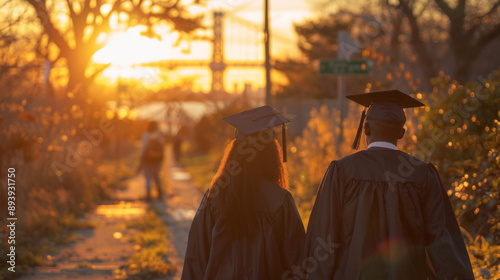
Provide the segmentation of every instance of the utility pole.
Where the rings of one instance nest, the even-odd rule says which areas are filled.
[[[214,19],[213,30],[214,37],[213,40],[213,44],[212,61],[209,66],[212,72],[212,80],[211,93],[217,96],[221,96],[224,92],[225,94],[223,81],[224,75],[225,66],[224,59],[224,55],[223,24],[223,13],[219,11],[215,11],[213,14],[213,21]]]
[[[338,90],[337,94],[339,102],[339,109],[340,113],[339,124],[339,132],[337,144],[337,155],[340,156],[341,154],[341,145],[344,141],[344,127],[343,123],[345,118],[346,112],[345,103],[346,87],[345,74],[337,75],[337,80]],[[350,34],[346,31],[342,30],[337,33],[337,38],[338,50],[337,54],[339,60],[350,60],[352,54],[346,53],[345,49],[345,45],[353,45],[351,41],[352,40]]]
[[[264,0],[264,35],[265,57],[265,65],[266,87],[266,105],[272,105],[272,95],[271,90],[272,86],[271,84],[270,53],[270,41],[269,24],[268,5],[269,0]]]

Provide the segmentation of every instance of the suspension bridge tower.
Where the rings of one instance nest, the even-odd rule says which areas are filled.
[[[226,66],[224,62],[223,37],[223,13],[219,11],[213,12],[213,43],[212,60],[209,65],[212,73],[212,79],[211,92],[218,95],[224,93],[224,77],[223,77]]]

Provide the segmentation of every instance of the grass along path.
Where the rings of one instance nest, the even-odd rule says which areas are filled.
[[[104,202],[84,217],[82,221],[93,226],[84,229],[80,229],[72,232],[77,238],[70,244],[57,248],[57,253],[46,254],[38,267],[21,279],[25,280],[44,279],[87,279],[91,280],[112,279],[126,279],[131,275],[143,273],[141,265],[137,266],[142,257],[141,252],[146,248],[145,243],[132,243],[131,240],[147,240],[153,235],[142,233],[141,228],[151,229],[158,235],[164,235],[162,240],[166,240],[166,230],[163,225],[163,231],[159,226],[158,218],[154,219],[148,211],[148,204],[142,200],[145,192],[144,182],[141,175],[132,177],[137,167],[137,157],[133,155],[118,162],[102,164],[99,171],[107,174],[114,175],[115,181],[111,180],[102,183],[116,185],[111,200]],[[139,223],[141,222],[152,223],[152,227]],[[155,271],[150,267],[143,267],[149,271]],[[164,251],[166,245],[162,245],[160,251]],[[159,200],[154,203],[164,203]]]
[[[207,190],[217,170],[221,156],[221,152],[213,152],[206,154],[201,153],[199,154],[186,154],[181,160],[181,164],[184,168],[185,171],[191,174],[193,184],[197,188],[203,193]]]
[[[133,244],[127,241],[134,234],[133,230],[126,227],[124,222],[128,222],[141,219],[145,215],[147,206],[145,202],[138,202],[121,202],[109,204],[103,204],[99,206],[91,213],[85,216],[85,220],[96,224],[95,228],[91,228],[76,230],[75,232],[79,237],[75,242],[60,248],[56,254],[46,256],[46,260],[43,266],[37,267],[28,275],[22,278],[23,280],[48,279],[87,279],[91,280],[112,279],[124,279],[124,269],[128,264],[128,260],[136,251]]]
[[[135,229],[137,232],[128,239],[133,243],[136,251],[129,260],[129,263],[126,269],[127,279],[144,279],[163,278],[168,275],[173,275],[178,268],[168,260],[168,244],[167,240],[168,232],[163,222],[158,216],[157,210],[151,206],[143,218],[127,223],[127,228]]]

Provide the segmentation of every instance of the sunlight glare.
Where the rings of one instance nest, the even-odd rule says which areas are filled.
[[[93,59],[95,62],[120,66],[130,66],[134,64],[157,61],[167,58],[167,50],[164,44],[158,40],[145,37],[140,35],[141,32],[146,30],[146,26],[137,26],[128,29],[127,31],[110,34],[109,43],[103,48],[94,54]]]
[[[103,4],[100,8],[100,11],[103,16],[107,16],[107,14],[111,11],[112,7],[112,5],[108,3],[107,4]]]

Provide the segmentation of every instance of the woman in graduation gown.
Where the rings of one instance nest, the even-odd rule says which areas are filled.
[[[283,274],[299,261],[300,255],[305,234],[304,228],[293,199],[288,190],[287,176],[279,143],[274,137],[274,131],[268,128],[289,121],[272,108],[266,106],[244,112],[224,119],[237,127],[236,137],[226,148],[219,169],[201,203],[191,226],[182,276],[182,280],[215,279],[261,280],[268,279],[281,279]]]

